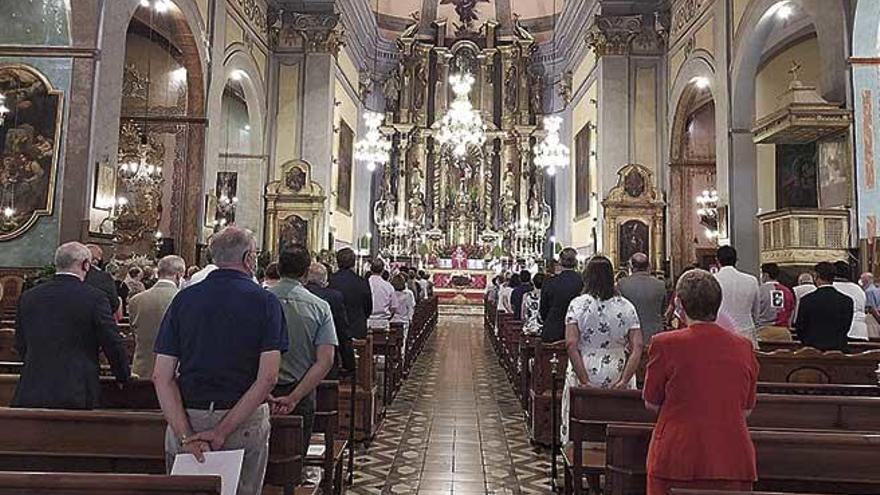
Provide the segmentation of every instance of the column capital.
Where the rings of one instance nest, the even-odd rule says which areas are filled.
[[[344,45],[344,30],[338,13],[302,13],[294,12],[285,18],[281,43],[282,47],[293,48],[301,48],[304,52],[323,53],[329,53],[336,56],[340,47]]]
[[[623,15],[617,16],[596,14],[592,25],[586,34],[586,43],[596,53],[597,57],[612,55],[624,56],[630,53],[633,41],[641,32],[643,28],[642,15]]]

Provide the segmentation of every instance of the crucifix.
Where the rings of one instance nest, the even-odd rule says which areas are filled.
[[[792,81],[799,81],[800,73],[802,69],[802,65],[797,61],[793,59],[791,67],[788,71],[792,78]]]

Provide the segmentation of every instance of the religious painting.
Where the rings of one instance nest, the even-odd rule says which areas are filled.
[[[630,259],[633,254],[640,253],[649,254],[649,229],[647,224],[640,220],[633,219],[622,223],[619,227],[618,245],[619,259],[619,264],[622,266]]]
[[[304,246],[308,246],[308,221],[297,215],[293,214],[284,219],[281,223],[278,240],[278,251],[279,253],[286,247],[296,244]]]
[[[217,173],[216,186],[216,195],[217,199],[216,214],[216,219],[221,227],[235,223],[235,211],[238,203],[237,192],[238,172],[223,171]]]
[[[627,174],[624,180],[624,190],[626,194],[633,198],[639,198],[645,191],[646,187],[645,178],[639,171],[634,169]]]
[[[818,208],[817,147],[815,142],[806,144],[776,144],[776,209],[803,207],[810,208]]]
[[[575,157],[576,161],[575,168],[575,214],[576,218],[586,217],[590,211],[590,185],[591,180],[590,173],[591,123],[586,123],[577,134],[575,140]]]
[[[96,163],[95,180],[93,191],[93,208],[104,211],[112,211],[115,204],[116,190],[116,167],[106,159]]]
[[[0,66],[0,120],[3,124],[0,128],[0,241],[12,239],[22,234],[42,216],[51,215],[52,211],[60,132],[62,101],[62,93],[53,89],[47,79],[35,69],[24,65]]]
[[[846,134],[841,134],[831,139],[818,143],[819,178],[819,208],[845,207],[850,205],[850,160],[849,147]]]
[[[213,191],[205,194],[204,209],[204,228],[214,228],[217,224],[216,216],[217,210],[217,197]]]
[[[336,184],[337,196],[336,205],[338,209],[347,213],[351,212],[352,167],[354,132],[350,127],[343,119],[340,123],[338,154],[338,171]]]

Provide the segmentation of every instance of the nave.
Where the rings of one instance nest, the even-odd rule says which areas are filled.
[[[533,494],[549,492],[549,454],[530,446],[523,412],[491,347],[485,339],[480,316],[453,314],[441,308],[436,332],[428,341],[411,374],[390,406],[385,424],[367,449],[356,456],[354,484],[347,492],[360,495],[405,493],[434,494]]]

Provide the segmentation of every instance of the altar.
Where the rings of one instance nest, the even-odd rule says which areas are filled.
[[[445,268],[439,267],[432,270],[432,281],[434,285],[434,293],[438,298],[440,304],[471,305],[477,305],[482,304],[486,289],[495,275],[494,271],[486,269],[454,268]]]

